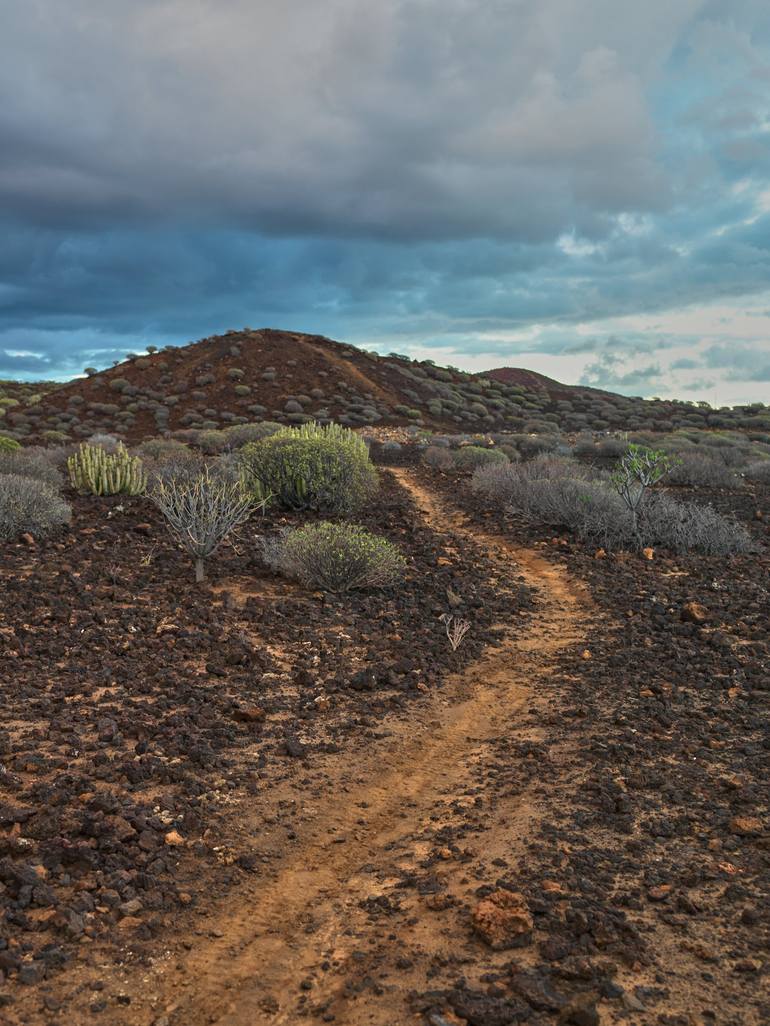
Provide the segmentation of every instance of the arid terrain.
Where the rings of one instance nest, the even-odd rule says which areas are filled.
[[[380,488],[351,519],[397,546],[406,561],[402,580],[391,587],[336,593],[290,581],[265,562],[259,541],[318,517],[274,504],[255,514],[213,555],[200,585],[148,494],[89,495],[62,483],[72,520],[44,538],[28,531],[0,543],[0,681],[0,1021],[11,1026],[251,1026],[334,1022],[343,1026],[547,1026],[759,1026],[770,1021],[770,811],[768,794],[770,619],[770,425],[761,409],[711,410],[625,398],[520,376],[502,392],[460,372],[371,355],[314,337],[267,331],[231,335],[136,360],[7,406],[3,425],[30,455],[46,444],[59,461],[95,432],[112,431],[132,446],[164,434],[219,462],[234,458],[226,429],[260,423],[341,422],[369,436]],[[627,445],[635,430],[684,456],[661,486],[673,500],[713,507],[746,540],[730,554],[592,544],[565,524],[541,520],[480,489],[462,457],[468,448],[507,452],[506,466],[526,468],[543,456],[602,477]],[[455,652],[444,633],[447,616],[469,625]],[[708,447],[735,453],[728,460],[697,462]]]

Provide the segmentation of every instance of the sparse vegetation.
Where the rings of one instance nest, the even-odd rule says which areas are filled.
[[[683,913],[693,943],[727,937],[731,956],[707,967],[731,986],[740,1020],[746,979],[761,977],[756,945],[765,823],[751,798],[762,788],[763,696],[766,690],[770,427],[734,428],[740,411],[721,414],[688,406],[542,389],[406,359],[391,361],[320,340],[293,350],[289,336],[235,333],[195,348],[193,361],[178,349],[94,375],[38,401],[32,389],[4,397],[2,424],[18,445],[0,453],[0,537],[4,544],[0,655],[8,729],[0,738],[10,789],[0,812],[8,837],[0,878],[4,928],[0,988],[21,1023],[60,1013],[78,1021],[102,1006],[69,973],[89,940],[98,944],[106,991],[132,997],[132,1015],[151,1018],[177,998],[160,973],[145,1004],[147,964],[111,966],[113,936],[123,948],[134,932],[180,953],[176,908],[208,910],[206,897],[253,867],[253,839],[275,811],[268,852],[306,868],[305,839],[322,858],[330,840],[284,805],[297,783],[342,837],[387,880],[394,853],[357,832],[399,838],[414,809],[381,782],[426,773],[431,789],[409,788],[448,887],[436,896],[436,911],[476,880],[482,905],[499,877],[504,911],[520,876],[494,866],[488,852],[510,852],[532,830],[523,900],[568,913],[538,915],[524,973],[506,974],[505,988],[472,989],[500,960],[468,966],[468,986],[455,985],[457,965],[430,960],[431,1017],[489,1023],[541,999],[540,981],[557,982],[559,1014],[590,1022],[627,1013],[625,999],[613,1006],[612,958],[589,959],[599,976],[571,972],[587,928],[568,911],[574,895],[604,950],[654,970],[655,947],[687,957],[677,938]],[[64,531],[71,510],[58,491],[68,457],[92,450],[122,460],[124,437],[148,482],[149,495],[94,502],[91,484],[71,496],[76,529]],[[357,934],[386,911],[395,941],[378,949],[384,972],[423,904],[409,889],[371,898],[368,872],[353,884],[360,903],[341,902]],[[645,486],[634,519],[609,472],[629,444],[665,454],[673,470]],[[484,936],[457,933],[484,918],[450,908],[436,942],[475,957]],[[716,861],[724,858],[740,872],[740,903],[717,901]],[[473,807],[430,826],[437,808],[455,808],[458,794],[476,796]],[[515,791],[521,819],[497,816]],[[650,1001],[652,1016],[681,1011],[664,999]],[[377,789],[377,816],[365,813],[369,784]],[[222,1012],[218,984],[202,1014]],[[603,995],[598,1010],[581,1005],[589,989]],[[679,978],[700,978],[699,954]],[[467,848],[467,812],[480,842]],[[386,463],[375,502],[376,462]],[[266,508],[271,480],[283,493]],[[337,521],[350,508],[362,526]],[[394,762],[382,777],[380,755]]]
[[[4,541],[14,540],[24,533],[28,533],[37,539],[46,538],[68,524],[71,518],[71,507],[49,483],[13,473],[2,473],[0,477],[0,538]]]
[[[265,561],[276,571],[309,587],[340,593],[357,589],[385,587],[395,584],[403,574],[405,567],[404,560],[397,548],[385,539],[374,535],[362,528],[351,524],[322,522],[291,530],[264,543]]]
[[[725,555],[749,551],[752,543],[746,529],[709,507],[694,503],[682,503],[665,494],[648,495],[643,503],[637,501],[639,490],[646,494],[649,487],[634,477],[638,470],[628,466],[624,470],[631,478],[629,485],[633,506],[618,491],[616,476],[609,485],[606,477],[568,459],[545,457],[526,464],[481,468],[473,475],[472,488],[478,495],[540,523],[567,529],[583,543],[608,550],[661,546],[677,553],[693,551],[709,555]],[[647,482],[660,480],[664,472],[663,465],[655,465],[653,458],[645,455],[639,469]]]

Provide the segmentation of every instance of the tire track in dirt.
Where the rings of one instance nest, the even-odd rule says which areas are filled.
[[[433,821],[447,822],[480,791],[477,771],[485,745],[547,701],[547,677],[559,652],[582,639],[591,604],[584,589],[542,556],[466,524],[464,515],[424,488],[412,472],[399,468],[391,471],[412,496],[419,513],[438,535],[452,534],[456,543],[471,542],[515,564],[515,571],[537,594],[538,608],[526,625],[502,624],[502,640],[460,673],[451,676],[421,709],[406,719],[388,725],[392,733],[350,756],[328,757],[319,765],[325,776],[324,792],[306,797],[304,828],[273,879],[257,879],[243,886],[202,926],[210,939],[195,944],[173,976],[170,965],[146,981],[157,996],[152,1005],[171,1026],[285,1026],[302,1021],[312,1008],[321,1010],[320,1020],[355,1026],[384,1026],[413,1017],[405,1005],[409,990],[425,984],[425,976],[397,963],[407,941],[438,951],[447,944],[445,916],[413,918],[406,936],[394,922],[373,928],[366,903],[389,900],[399,875],[416,868],[429,845],[420,835]],[[481,836],[486,851],[510,854],[527,837],[538,810],[523,795]],[[366,975],[366,944],[379,948],[378,960],[396,965],[395,984],[371,989],[360,1002],[349,990],[349,977]],[[447,865],[446,880],[462,875],[462,866]]]

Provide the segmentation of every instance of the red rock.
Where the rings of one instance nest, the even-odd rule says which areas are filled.
[[[234,710],[233,714],[233,718],[240,722],[247,722],[251,723],[258,722],[262,722],[266,716],[265,710],[258,706],[249,706],[247,707],[239,707]]]
[[[657,902],[663,901],[668,897],[673,887],[669,884],[664,884],[650,888],[647,893],[649,900]]]
[[[680,614],[682,621],[698,624],[705,622],[708,618],[708,610],[697,602],[689,602],[683,606]]]
[[[762,834],[764,829],[762,821],[759,818],[750,816],[739,816],[733,818],[730,823],[730,831],[735,834],[742,836],[754,836]]]
[[[472,922],[474,930],[493,950],[501,950],[528,945],[532,939],[533,920],[523,896],[519,893],[500,889],[493,892],[477,904],[472,913]]]

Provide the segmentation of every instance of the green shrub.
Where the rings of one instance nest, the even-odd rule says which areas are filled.
[[[205,454],[214,455],[223,452],[227,446],[227,435],[223,430],[215,429],[207,429],[199,432],[197,436],[196,443]]]
[[[189,452],[189,447],[183,442],[176,439],[166,438],[150,438],[142,442],[136,447],[135,452],[142,460],[159,460]]]
[[[325,426],[310,423],[297,428],[285,428],[262,440],[248,444],[239,452],[244,484],[259,499],[271,494],[284,508],[327,512],[345,512],[360,507],[377,489],[377,474],[370,462],[368,448],[362,439],[352,431],[336,424]]]
[[[265,561],[274,569],[308,587],[317,588],[336,593],[365,588],[385,587],[394,584],[404,574],[405,562],[398,549],[386,539],[374,535],[355,525],[321,522],[294,529],[264,543]]]
[[[22,447],[19,442],[12,438],[4,435],[0,435],[0,452],[9,452],[18,450]]]
[[[71,508],[55,489],[45,482],[17,474],[1,474],[0,479],[0,540],[13,540],[23,533],[28,532],[36,538],[45,538],[71,521]]]
[[[454,453],[454,466],[458,469],[472,471],[479,467],[494,464],[501,464],[509,462],[507,456],[498,449],[492,449],[479,446],[463,446]]]
[[[78,491],[100,496],[120,494],[135,495],[142,494],[146,487],[146,475],[139,457],[130,455],[123,444],[119,444],[115,452],[111,453],[99,447],[83,443],[75,454],[68,459],[68,467],[72,484]]]

